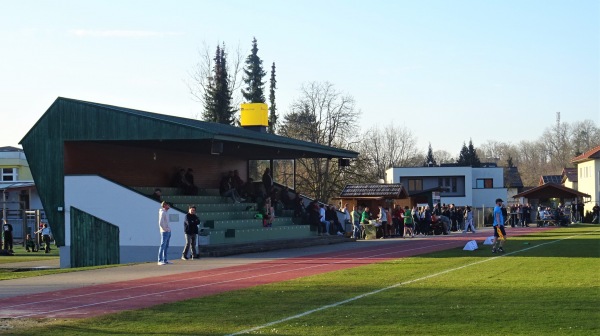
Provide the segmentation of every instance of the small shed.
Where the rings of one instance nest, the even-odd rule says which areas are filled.
[[[513,196],[513,198],[521,198],[519,197],[527,198],[532,205],[542,205],[557,206],[553,203],[560,203],[565,204],[577,199],[583,200],[583,202],[589,201],[591,195],[554,183],[546,183],[546,184],[533,188]]]
[[[341,201],[342,208],[346,203],[351,208],[355,206],[365,207],[369,207],[373,215],[377,214],[377,209],[379,205],[392,209],[395,205],[399,205],[403,207],[406,205],[410,205],[408,192],[401,183],[397,183],[393,184],[367,184],[347,185],[336,199]]]

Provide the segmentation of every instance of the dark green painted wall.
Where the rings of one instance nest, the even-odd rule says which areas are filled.
[[[123,112],[86,104],[78,101],[62,98],[58,98],[34,126],[26,135],[21,142],[29,164],[38,191],[57,245],[65,246],[64,224],[65,225],[64,211],[58,211],[59,206],[64,208],[64,141],[123,140],[191,139],[206,139],[213,135],[191,127],[130,114]]]
[[[71,206],[70,212],[71,228],[71,243],[70,245],[71,267],[77,267],[94,266],[116,264],[120,264],[120,256],[119,229],[118,227]]]

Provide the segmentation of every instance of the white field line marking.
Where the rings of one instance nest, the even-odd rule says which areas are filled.
[[[302,317],[324,310],[342,305],[351,302],[395,288],[405,285],[425,280],[459,270],[472,266],[497,259],[498,258],[514,254],[519,253],[546,245],[551,244],[582,235],[575,235],[569,237],[540,244],[516,251],[493,257],[468,264],[439,272],[415,279],[395,284],[390,286],[366,293],[341,301],[310,310],[296,315],[291,316],[275,321],[227,335],[230,336],[246,334],[268,327],[295,319]],[[584,233],[587,234],[591,234],[594,232]],[[599,231],[598,229],[593,232]]]
[[[248,268],[227,272],[212,274],[203,274],[199,276],[189,277],[182,279],[166,281],[159,281],[146,284],[127,287],[88,293],[68,296],[59,298],[35,301],[7,306],[1,308],[12,308],[51,302],[60,301],[81,297],[102,294],[112,293],[122,291],[128,291],[134,289],[148,287],[153,287],[159,284],[171,284],[185,281],[196,280],[218,276],[247,272],[298,264],[302,264],[310,262],[319,261],[325,259],[330,259],[330,257],[312,258],[304,258],[300,257],[301,259],[294,262],[282,264],[275,261],[267,261],[268,265],[257,268]],[[407,249],[396,249],[399,245],[390,245],[380,248],[369,249],[336,255],[335,258],[350,257],[354,255],[375,252],[380,252],[388,250],[393,250],[393,252],[376,254],[370,256],[353,259],[354,260],[366,259],[395,253],[415,251],[430,247],[435,247],[447,245],[454,242],[449,242],[445,243]],[[290,258],[278,259],[281,260],[293,260],[298,258]],[[206,272],[214,271],[219,269],[206,270]],[[320,265],[329,265],[330,263]],[[185,287],[185,289],[194,287]]]
[[[152,296],[184,291],[221,284],[231,283],[233,282],[258,278],[298,271],[322,267],[330,265],[341,264],[363,259],[368,259],[398,253],[398,251],[376,254],[371,256],[333,262],[324,263],[303,267],[268,273],[232,279],[192,286],[184,287],[157,292],[149,293],[121,298],[80,305],[61,309],[54,309],[46,311],[38,311],[23,315],[8,317],[9,318],[22,318],[41,314],[50,315],[60,312],[111,303],[135,299]],[[406,250],[408,251],[429,248],[432,246],[439,246],[453,244],[456,242],[446,242],[448,243],[427,246]],[[88,293],[80,296],[90,295]],[[9,307],[1,307],[3,309]]]

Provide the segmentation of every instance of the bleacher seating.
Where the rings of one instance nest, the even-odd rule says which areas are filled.
[[[275,218],[272,227],[268,228],[262,226],[262,219],[256,219],[257,210],[257,204],[244,202],[236,204],[230,199],[221,197],[218,189],[199,189],[199,196],[184,196],[178,188],[159,187],[164,201],[172,203],[173,207],[183,212],[187,212],[189,206],[194,205],[203,227],[209,232],[209,245],[250,243],[271,240],[279,240],[303,238],[316,236],[315,232],[310,231],[310,225],[299,225],[294,223],[293,211],[287,210],[280,211],[280,216]],[[155,187],[136,187],[135,190],[146,195],[151,195],[154,191]]]

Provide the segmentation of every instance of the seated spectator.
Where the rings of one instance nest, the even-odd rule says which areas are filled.
[[[184,189],[184,194],[187,195],[198,195],[198,187],[195,185],[194,180],[193,170],[190,168],[188,168],[185,177],[184,184],[185,182]]]
[[[241,195],[242,195],[245,187],[245,183],[241,178],[239,175],[239,174],[238,170],[234,170],[233,173],[233,185],[237,192]]]
[[[173,176],[171,182],[171,187],[180,188],[184,189],[183,188],[185,184],[185,169],[181,168],[177,170],[177,171]]]
[[[303,217],[306,211],[305,212],[304,202],[303,200],[297,192],[294,192],[294,194],[291,200],[293,211],[294,209],[294,217]]]
[[[448,216],[442,215],[441,214],[438,218],[438,222],[441,223],[444,235],[448,235],[450,233],[451,225],[451,220]]]
[[[241,193],[240,194],[241,196],[254,202],[256,201],[257,196],[254,187],[253,180],[252,178],[248,178],[248,180],[244,185]]]
[[[319,219],[322,225],[325,226],[325,232],[322,234],[326,235],[329,235],[330,221],[327,220],[326,215],[326,210],[324,204],[321,204],[319,210]]]
[[[271,200],[269,197],[267,197],[260,208],[260,213],[262,214],[263,218],[263,227],[271,227],[275,217],[274,212],[274,208],[272,207]]]
[[[292,199],[289,194],[290,192],[288,187],[284,187],[286,188],[282,189],[279,195],[279,199],[284,209],[293,209],[294,207],[292,200]]]
[[[25,243],[26,251],[29,252],[37,252],[38,250],[36,245],[31,236],[31,234],[27,234],[26,236]]]
[[[163,201],[162,198],[162,194],[161,189],[157,188],[156,188],[153,193],[149,197],[155,200],[160,203]]]
[[[345,231],[341,224],[337,215],[337,210],[335,206],[330,204],[326,209],[326,220],[330,222],[331,228],[333,228],[337,235],[344,235]]]
[[[232,177],[227,174],[223,174],[223,176],[220,183],[220,193],[222,197],[231,197],[231,198],[234,202],[235,203],[239,203],[246,200],[241,198],[233,186],[232,181]]]

